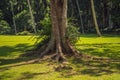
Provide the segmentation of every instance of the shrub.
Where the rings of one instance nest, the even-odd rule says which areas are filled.
[[[33,34],[28,31],[25,31],[17,33],[17,35],[31,35]]]
[[[9,34],[11,30],[11,29],[8,23],[4,20],[0,20],[0,34]]]
[[[0,11],[0,20],[4,19],[3,18],[3,14],[1,9]]]
[[[43,35],[50,36],[51,32],[51,26],[52,28],[51,23],[51,22],[50,18],[48,14],[47,13],[44,19],[45,20],[40,21],[41,26],[42,24],[42,29],[38,31],[40,35]]]
[[[15,19],[17,26],[18,33],[19,32],[26,30],[30,30],[28,31],[32,30],[32,26],[31,22],[32,24],[31,19],[29,12],[26,10],[24,10],[22,11],[15,16]]]
[[[78,28],[74,25],[70,23],[69,23],[66,30],[66,36],[64,37],[67,37],[70,41],[73,45],[76,41],[77,41],[80,34],[79,32],[79,28]]]

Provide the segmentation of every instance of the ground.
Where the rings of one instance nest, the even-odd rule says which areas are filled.
[[[82,60],[79,58],[75,58],[71,57],[69,60],[69,65],[73,67],[71,68],[59,70],[56,71],[55,68],[59,63],[58,63],[51,61],[43,61],[36,63],[28,64],[30,63],[22,64],[18,64],[24,62],[34,57],[19,57],[19,55],[23,54],[26,50],[30,50],[34,47],[36,40],[35,36],[5,36],[1,35],[0,38],[0,80],[81,80],[120,80],[120,62],[118,61],[114,62],[108,61],[102,61]],[[82,52],[82,53],[91,55],[96,56],[103,57],[107,57],[111,59],[111,60],[115,59],[119,60],[120,58],[120,36],[114,35],[109,35],[111,36],[106,35],[103,37],[98,37],[95,35],[81,35],[81,36],[77,43],[76,44],[75,48]]]

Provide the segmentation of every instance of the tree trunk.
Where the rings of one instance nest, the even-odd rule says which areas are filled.
[[[36,29],[34,17],[32,11],[31,7],[30,2],[31,1],[27,0],[30,13],[31,16],[32,26],[34,30],[35,34],[37,34],[37,30]]]
[[[11,5],[11,9],[13,17],[13,22],[15,34],[17,34],[16,24],[14,16],[16,16],[14,14],[13,3],[14,2],[10,1]]]
[[[110,3],[109,8],[109,28],[112,29],[113,27],[112,17],[111,13],[112,5],[112,1],[108,2]]]
[[[89,0],[91,1],[91,6],[93,18],[95,26],[96,31],[98,35],[98,36],[102,36],[100,31],[98,25],[95,12],[94,5],[94,1],[93,0]]]
[[[82,33],[85,34],[83,23],[82,15],[80,10],[80,6],[79,5],[78,0],[76,0],[76,2],[78,10],[81,23],[81,25]]]
[[[51,54],[55,53],[54,57],[57,61],[64,60],[65,60],[65,56],[63,55],[73,55],[75,52],[76,54],[76,52],[70,44],[69,41],[65,36],[66,29],[67,25],[67,0],[50,0],[51,14],[52,25],[52,29],[51,38],[48,44],[47,43],[47,48],[45,48],[45,49],[41,54],[41,56],[43,56],[49,53],[51,53]]]

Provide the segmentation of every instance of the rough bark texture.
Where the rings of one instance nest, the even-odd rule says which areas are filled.
[[[51,38],[45,49],[41,54],[41,56],[43,56],[49,53],[50,55],[50,53],[53,54],[53,53],[55,54],[54,57],[57,61],[64,60],[65,60],[65,56],[63,55],[74,55],[72,54],[76,53],[72,46],[70,45],[69,41],[65,36],[66,29],[67,23],[67,0],[50,0],[51,12],[52,28]]]

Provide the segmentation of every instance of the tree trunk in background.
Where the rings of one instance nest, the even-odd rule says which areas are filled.
[[[103,11],[102,10],[103,14],[102,13],[103,17],[103,29],[104,29],[108,28],[109,24],[109,13],[108,4],[108,0],[104,0],[102,1],[103,7],[102,5]]]
[[[27,0],[30,13],[32,22],[32,26],[34,30],[35,34],[37,34],[37,32],[35,24],[34,18],[31,7],[30,2],[31,1]]]
[[[111,12],[112,5],[112,1],[108,2],[110,3],[109,8],[109,28],[112,29],[113,25]]]
[[[15,34],[17,34],[16,24],[14,16],[16,16],[14,14],[13,3],[14,2],[10,1],[11,5],[11,9],[13,18],[13,23]]]
[[[67,0],[50,0],[51,13],[52,25],[52,29],[51,38],[48,44],[47,43],[47,48],[44,48],[46,49],[42,52],[44,53],[41,53],[41,56],[45,56],[44,55],[49,53],[54,54],[52,53],[56,54],[54,56],[57,61],[64,60],[65,60],[64,54],[65,56],[65,54],[72,55],[76,52],[75,51],[71,45],[70,45],[69,41],[65,36],[66,29],[67,25]]]
[[[76,0],[76,2],[78,10],[81,23],[81,27],[83,35],[85,33],[83,23],[82,15],[81,14],[80,7],[78,1],[79,0]]]
[[[98,25],[95,12],[94,5],[94,1],[92,0],[90,0],[91,4],[92,13],[94,22],[95,28],[98,35],[98,36],[102,36],[100,31]]]

